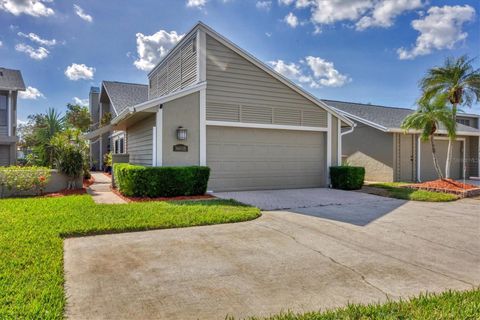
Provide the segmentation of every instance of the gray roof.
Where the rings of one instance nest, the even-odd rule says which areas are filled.
[[[2,67],[0,67],[0,89],[7,90],[19,90],[24,91],[26,88],[20,71],[18,70],[7,69]]]
[[[415,111],[414,109],[401,108],[397,107],[390,107],[377,105],[346,102],[331,100],[321,100],[331,107],[335,108],[345,113],[346,117],[350,116],[357,117],[387,129],[400,129],[402,123],[404,118]],[[465,132],[478,132],[478,129],[460,124],[457,124],[457,130]],[[352,120],[356,120],[353,117]],[[441,127],[440,129],[445,129]]]
[[[105,89],[117,113],[117,115],[121,113],[125,108],[133,106],[148,100],[148,85],[121,82],[111,81],[103,81],[103,86]]]

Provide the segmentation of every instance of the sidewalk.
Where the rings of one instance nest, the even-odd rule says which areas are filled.
[[[123,204],[127,202],[112,192],[110,188],[111,184],[111,178],[107,176],[102,172],[91,172],[95,182],[91,186],[87,188],[87,192],[91,195],[95,203],[102,204]]]

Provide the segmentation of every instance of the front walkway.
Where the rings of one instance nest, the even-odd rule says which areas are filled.
[[[111,178],[107,176],[102,172],[92,172],[91,174],[93,177],[95,182],[86,190],[91,196],[95,203],[102,204],[123,204],[127,202],[121,198],[111,191],[110,187],[111,185]]]

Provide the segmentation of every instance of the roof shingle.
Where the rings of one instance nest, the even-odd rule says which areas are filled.
[[[121,113],[125,108],[133,106],[148,100],[148,85],[140,84],[128,83],[112,81],[103,81],[103,85],[117,113],[117,115]]]
[[[7,90],[18,90],[23,91],[26,89],[25,86],[21,73],[19,70],[14,70],[1,67],[0,68],[0,89]]]

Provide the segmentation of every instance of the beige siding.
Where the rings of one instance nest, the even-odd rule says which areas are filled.
[[[254,123],[290,125],[301,126],[326,127],[327,123],[327,112],[311,102],[262,70],[240,56],[211,37],[207,35],[206,39],[207,47],[207,63],[206,67],[207,77],[207,120]]]
[[[420,181],[426,181],[439,179],[437,175],[433,165],[433,159],[430,142],[421,142],[420,175]],[[463,142],[459,141],[455,141],[453,145],[453,153],[451,171],[451,178],[456,179],[462,178],[463,156]],[[436,153],[441,170],[445,175],[445,168],[448,144],[448,140],[441,140],[435,139]]]
[[[368,181],[378,181],[391,182],[394,178],[393,134],[384,132],[362,124],[358,123],[356,128],[352,133],[344,135],[342,141],[342,155],[347,162],[352,165],[365,167],[366,172],[365,179]]]
[[[149,99],[164,95],[173,92],[191,85],[197,82],[197,60],[196,37],[193,37],[181,47],[177,49],[164,61],[154,71],[149,77],[150,82],[149,91]]]
[[[199,94],[195,93],[164,104],[163,109],[163,166],[199,165],[199,140],[200,136],[199,107]],[[179,126],[187,129],[187,140],[181,141],[177,139],[176,131]],[[177,144],[183,144],[188,146],[188,152],[183,152],[173,151],[173,146]]]
[[[332,145],[331,154],[331,165],[333,166],[337,166],[338,164],[337,159],[338,161],[338,118],[334,117],[332,117],[332,128],[331,135],[332,133],[331,141]]]
[[[135,164],[148,166],[152,166],[153,138],[153,128],[155,125],[155,114],[141,121],[130,127],[126,129],[127,135],[127,151],[130,157],[130,163]]]
[[[10,146],[8,145],[0,145],[0,166],[8,166],[10,163]]]
[[[211,177],[209,183],[209,190],[217,191],[236,190],[279,189],[317,187],[324,187],[326,182],[325,171],[326,162],[325,151],[325,133],[287,130],[238,128],[207,126],[207,164],[211,169]]]

